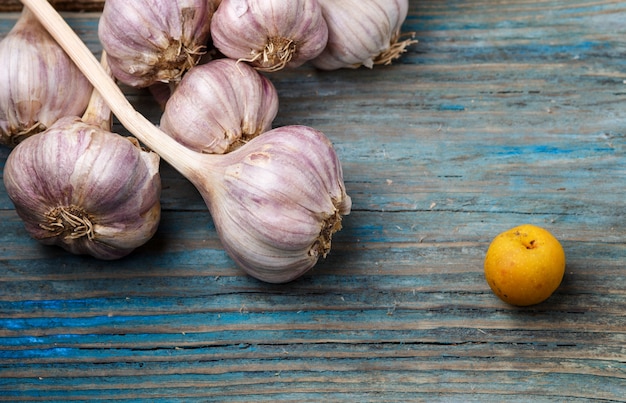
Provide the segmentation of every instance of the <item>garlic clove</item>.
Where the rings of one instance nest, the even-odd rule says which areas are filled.
[[[7,192],[31,237],[47,245],[57,245],[75,254],[88,254],[101,259],[115,259],[125,256],[151,238],[156,231],[160,217],[160,194],[159,157],[155,153],[143,151],[134,143],[125,138],[84,122],[76,117],[66,117],[59,120],[44,132],[30,137],[14,148],[7,159],[4,171],[4,181]]]
[[[47,32],[28,8],[24,8],[13,29],[0,42],[0,144],[13,147],[24,139],[49,127],[59,118],[68,115],[81,115],[87,106],[92,89],[91,85],[62,49]]]
[[[211,184],[205,183],[209,190],[201,191],[210,210],[224,248],[240,267],[253,277],[271,283],[284,283],[299,277],[313,267],[320,258],[325,257],[330,252],[332,235],[341,228],[342,216],[349,214],[351,207],[351,200],[344,187],[341,165],[330,141],[320,131],[304,126],[285,126],[271,130],[252,140],[243,147],[222,156],[219,165],[220,169],[213,169]],[[195,179],[201,183],[204,179]]]
[[[418,41],[412,39],[415,33],[401,34],[401,28],[408,14],[408,0],[318,0],[322,8],[323,15],[328,25],[329,35],[327,45],[323,52],[311,61],[312,65],[322,70],[333,70],[343,68],[357,68],[361,66],[371,68],[376,64],[390,64],[406,51],[406,47]]]
[[[99,20],[98,35],[103,48],[107,53],[114,76],[123,83],[135,87],[147,87],[157,82],[176,82],[192,67],[197,64],[200,57],[205,51],[209,36],[210,22],[219,0],[170,0],[166,1],[156,0],[106,0]]]
[[[218,59],[207,63],[194,67],[183,78],[167,102],[160,123],[160,128],[182,144],[193,150],[205,153],[224,153],[232,151],[261,133],[269,130],[278,111],[278,97],[276,89],[270,81],[250,66],[231,59]]]
[[[214,45],[218,50],[229,58],[248,62],[256,68],[265,71],[276,71],[286,67],[297,67],[314,58],[325,48],[328,37],[328,29],[317,0],[222,0],[211,22],[211,33]]]

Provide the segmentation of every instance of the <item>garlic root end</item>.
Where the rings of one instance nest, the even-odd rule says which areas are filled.
[[[374,59],[374,64],[390,65],[392,62],[400,57],[400,55],[406,52],[407,47],[413,44],[418,43],[418,40],[413,39],[415,36],[415,32],[401,33],[399,32],[391,39],[389,48],[384,51],[380,54]],[[407,39],[401,39],[407,37]]]
[[[95,236],[94,226],[92,223],[92,218],[82,208],[72,205],[70,206],[59,206],[54,208],[45,214],[46,224],[39,224],[40,228],[50,232],[49,237],[57,237],[63,234],[65,239],[78,239],[85,236],[91,241]]]
[[[334,214],[330,215],[327,219],[323,221],[323,226],[318,238],[309,251],[309,255],[314,256],[321,256],[325,259],[331,249],[332,235],[342,229],[342,217],[339,210],[335,210]]]
[[[268,72],[274,72],[283,69],[293,58],[297,51],[297,47],[294,41],[290,39],[282,37],[272,37],[274,38],[269,38],[262,52],[254,50],[252,52],[252,57],[247,59],[243,58],[238,59],[238,62],[242,61],[255,64],[255,68],[258,70]]]
[[[206,53],[206,47],[202,45],[198,45],[192,48],[185,46],[182,40],[178,40],[170,42],[170,46],[161,53],[158,61],[154,66],[155,80],[166,83],[177,82],[182,78],[183,74],[196,65],[202,55]]]

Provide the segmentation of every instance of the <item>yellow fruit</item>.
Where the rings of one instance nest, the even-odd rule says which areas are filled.
[[[487,282],[494,293],[501,299],[510,304],[520,306],[526,306],[540,303],[550,297],[561,283],[565,269],[565,253],[559,241],[549,232],[543,228],[528,224],[524,224],[506,231],[495,237],[490,245],[486,254],[484,265],[484,274]]]

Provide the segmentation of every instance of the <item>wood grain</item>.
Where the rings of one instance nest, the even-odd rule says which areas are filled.
[[[104,5],[104,0],[48,0],[58,11],[71,11],[75,12],[92,11],[101,11]],[[0,4],[0,12],[14,12],[22,10],[22,3],[18,0],[3,0]]]
[[[163,217],[157,235],[125,260],[103,262],[39,245],[27,236],[0,182],[0,401],[297,401],[404,402],[409,401],[626,402],[626,210],[624,202],[626,177],[626,1],[429,1],[411,1],[405,31],[415,31],[419,41],[395,65],[366,69],[323,72],[307,67],[269,75],[279,91],[281,106],[275,125],[306,124],[324,131],[333,141],[343,163],[346,186],[355,206],[334,239],[332,253],[303,278],[282,286],[258,282],[241,272],[222,250],[210,217],[197,191],[167,164],[162,165]],[[528,308],[509,307],[492,294],[482,276],[483,257],[490,240],[502,230],[527,222],[546,227],[562,241],[568,259],[563,285],[547,302]],[[96,54],[101,50],[96,36],[97,14],[65,14],[70,23]],[[146,92],[126,89],[130,100],[155,123],[160,111]],[[0,36],[9,31],[18,14],[0,14]],[[0,147],[0,170],[10,150]]]

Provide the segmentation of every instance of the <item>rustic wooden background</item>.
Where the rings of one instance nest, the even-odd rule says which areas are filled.
[[[355,205],[328,258],[302,279],[285,285],[267,285],[244,275],[223,252],[208,213],[195,189],[164,163],[162,224],[154,239],[125,259],[110,263],[68,254],[56,248],[41,246],[27,236],[0,182],[0,401],[92,401],[96,400],[175,401],[403,401],[626,401],[626,157],[626,1],[561,0],[557,1],[500,0],[495,1],[412,0],[405,30],[416,31],[419,41],[394,66],[320,73],[309,67],[270,75],[282,99],[276,125],[305,124],[322,130],[332,139],[343,162],[346,185]],[[561,240],[567,255],[566,275],[560,289],[547,301],[534,307],[516,308],[497,300],[483,279],[482,264],[489,241],[502,230],[526,222],[546,227]],[[63,14],[96,55],[101,50],[96,37],[97,13]],[[134,105],[156,123],[159,110],[146,92],[127,90]],[[0,36],[7,33],[19,14],[0,13]],[[10,149],[0,147],[0,174]]]
[[[50,4],[54,5],[57,10],[82,12],[87,11],[101,11],[104,4],[104,0],[48,0]],[[0,12],[13,12],[20,11],[22,7],[20,0],[3,0],[0,4]]]

